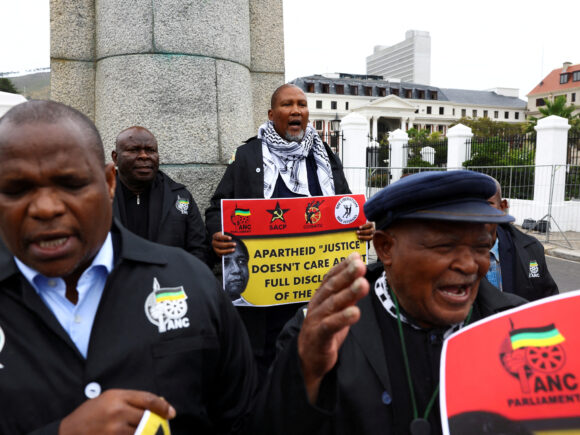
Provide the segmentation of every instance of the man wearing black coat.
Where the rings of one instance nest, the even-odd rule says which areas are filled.
[[[497,244],[497,253],[499,257],[499,273],[497,277],[490,276],[493,271],[493,267],[491,267],[486,279],[490,280],[495,286],[505,292],[516,294],[530,301],[558,294],[558,288],[547,267],[543,245],[535,238],[519,230],[511,224],[490,225],[491,230],[496,229],[496,235],[492,241]],[[495,179],[496,190],[493,196],[488,199],[489,204],[499,210],[507,212],[509,206],[507,200],[502,198],[501,186]],[[492,258],[492,262],[498,259]]]
[[[117,184],[113,208],[114,216],[131,231],[153,242],[182,248],[207,263],[208,247],[205,226],[193,197],[183,184],[177,183],[166,174],[159,170],[159,157],[157,140],[151,132],[144,127],[134,126],[124,130],[117,136],[115,149],[112,153],[112,158],[118,169]]]

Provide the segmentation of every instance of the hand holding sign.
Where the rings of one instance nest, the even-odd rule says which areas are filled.
[[[312,298],[308,306],[308,310],[298,338],[298,353],[300,358],[306,389],[311,403],[315,403],[318,395],[318,389],[323,378],[333,367],[336,363],[339,350],[348,332],[350,326],[358,321],[360,317],[360,310],[355,304],[369,293],[369,284],[364,277],[366,266],[358,252],[350,255],[347,259],[331,269],[325,277],[321,285]]]
[[[175,417],[176,411],[166,400],[154,394],[148,392],[132,390],[119,390],[108,390],[96,398],[88,400],[78,407],[70,414],[62,420],[59,430],[59,435],[73,434],[78,435],[88,435],[97,434],[101,435],[112,434],[123,434],[132,435],[139,424],[145,410],[149,410],[165,419],[171,419]]]

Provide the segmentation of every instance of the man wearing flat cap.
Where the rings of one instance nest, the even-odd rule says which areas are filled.
[[[491,236],[485,224],[510,222],[514,218],[488,205],[487,200],[496,190],[493,180],[484,175],[468,171],[426,172],[409,176],[387,187],[371,198],[364,206],[366,217],[377,224],[373,241],[380,263],[367,267],[356,253],[329,272],[307,307],[287,324],[280,337],[278,357],[272,369],[268,390],[271,414],[261,416],[263,425],[276,425],[278,433],[354,434],[441,434],[441,426],[438,396],[440,355],[444,339],[467,324],[526,302],[516,295],[501,293],[488,284],[479,285],[488,270]]]

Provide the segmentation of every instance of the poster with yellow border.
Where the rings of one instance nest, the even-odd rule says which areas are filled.
[[[335,196],[267,199],[248,199],[222,200],[222,229],[224,233],[230,235],[236,243],[235,253],[223,257],[223,287],[235,305],[252,306],[266,306],[308,302],[329,270],[353,252],[359,252],[365,261],[367,257],[367,243],[357,239],[356,229],[367,221],[363,209],[365,195],[339,195]]]

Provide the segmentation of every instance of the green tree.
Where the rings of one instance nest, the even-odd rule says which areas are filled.
[[[539,118],[531,116],[527,125],[526,132],[535,132],[534,128],[537,124],[538,119],[541,119],[553,115],[567,119],[572,127],[573,130],[580,131],[580,118],[578,114],[574,115],[573,113],[577,108],[574,104],[568,105],[566,103],[566,97],[563,95],[558,96],[552,101],[546,98],[544,101],[545,103],[545,107],[541,107],[537,110],[543,115]]]
[[[509,123],[501,121],[494,121],[487,117],[479,118],[472,118],[462,117],[455,123],[451,124],[452,127],[458,124],[462,124],[471,128],[474,136],[483,137],[493,137],[505,135],[517,135],[522,133],[526,127],[526,123]]]
[[[12,82],[9,78],[0,78],[0,91],[17,94],[18,92],[16,88]]]

